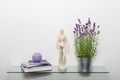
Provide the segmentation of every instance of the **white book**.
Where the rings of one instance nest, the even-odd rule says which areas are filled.
[[[21,66],[22,70],[25,72],[41,72],[48,71],[52,70],[52,66],[42,66],[38,67],[26,68],[22,65]]]

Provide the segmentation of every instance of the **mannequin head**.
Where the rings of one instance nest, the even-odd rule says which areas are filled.
[[[61,36],[62,35],[64,35],[64,30],[62,28],[60,31]]]

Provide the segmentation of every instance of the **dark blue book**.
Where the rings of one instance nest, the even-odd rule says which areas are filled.
[[[21,64],[23,67],[28,68],[34,67],[47,66],[53,66],[48,62],[46,61],[48,60],[41,60],[41,62],[35,62],[32,60],[27,61],[29,62],[25,62]]]
[[[44,64],[48,63],[48,61],[44,59],[39,62],[34,62],[33,60],[29,60],[28,62],[31,66],[32,65]]]

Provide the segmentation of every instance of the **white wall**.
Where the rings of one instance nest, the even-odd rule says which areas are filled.
[[[15,65],[20,65],[21,62],[31,59],[31,55],[35,52],[39,52],[44,56],[42,57],[46,59],[54,65],[58,65],[58,51],[56,47],[56,39],[59,33],[59,31],[62,27],[64,29],[67,36],[69,40],[70,50],[68,54],[67,55],[67,66],[73,65],[77,66],[77,63],[76,58],[74,54],[73,37],[73,33],[72,32],[76,22],[77,22],[77,17],[81,19],[83,23],[87,20],[89,16],[93,22],[94,21],[101,26],[100,28],[101,32],[100,37],[100,41],[98,54],[95,59],[93,65],[98,66],[104,66],[110,71],[111,79],[116,80],[120,78],[119,72],[120,68],[119,58],[120,54],[120,48],[119,50],[120,45],[119,40],[120,42],[120,35],[119,37],[120,31],[119,32],[120,26],[120,19],[120,1],[118,0],[65,0],[0,0],[0,72],[0,79],[4,79],[7,74],[6,75],[6,70],[12,66]]]

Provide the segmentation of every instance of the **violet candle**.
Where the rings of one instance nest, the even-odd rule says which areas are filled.
[[[42,55],[39,53],[34,53],[32,56],[33,61],[36,62],[40,62],[42,59]]]

